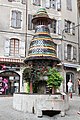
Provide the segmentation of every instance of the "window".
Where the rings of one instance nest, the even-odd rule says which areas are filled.
[[[67,30],[69,34],[70,32],[71,28],[70,30],[71,26],[71,22],[69,21],[67,21],[67,27],[68,29]]]
[[[66,1],[67,5],[67,9],[71,11],[72,9],[72,0],[68,0]]]
[[[56,22],[57,22],[54,18],[53,23],[53,33],[56,33]]]
[[[61,61],[62,57],[62,48],[60,43],[57,48],[58,48],[58,57]]]
[[[56,9],[56,0],[46,0],[46,5],[45,3],[46,8],[51,8]]]
[[[75,60],[76,62],[77,58],[77,48],[73,46],[73,60]]]
[[[60,11],[61,9],[61,0],[57,0],[57,10]]]
[[[30,14],[28,14],[28,30],[32,30],[35,29],[35,25],[32,23],[32,19],[34,17]]]
[[[55,9],[56,7],[56,1],[54,0],[50,0],[50,8],[51,8]]]
[[[40,0],[33,0],[33,4],[38,6],[41,5],[40,2]]]
[[[19,40],[14,38],[10,40],[10,56],[19,56]]]
[[[67,59],[71,60],[71,50],[72,46],[68,44],[67,47]]]
[[[75,35],[75,23],[72,23],[72,34]]]
[[[26,4],[26,0],[22,0],[22,4]]]
[[[67,33],[71,33],[69,34],[75,35],[75,23],[73,23],[70,21],[65,20],[65,32]]]
[[[50,30],[51,32],[56,34],[56,28],[57,20],[53,19],[53,21],[50,25]]]
[[[11,27],[17,28],[21,28],[21,20],[22,22],[21,17],[21,12],[16,10],[13,10],[12,13],[11,23]]]
[[[57,23],[57,31],[58,35],[61,35],[61,20],[58,20]]]

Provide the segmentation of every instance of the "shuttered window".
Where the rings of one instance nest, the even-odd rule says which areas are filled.
[[[62,52],[62,48],[61,44],[59,45],[58,46],[58,56],[61,61],[62,58],[61,54]]]
[[[67,9],[71,11],[72,9],[72,0],[66,0],[67,5]]]
[[[69,21],[67,21],[67,32],[70,33],[70,28],[71,22]]]
[[[75,35],[75,23],[72,23],[72,34]]]
[[[35,25],[32,23],[32,19],[34,17],[30,14],[28,14],[28,30],[34,30],[35,29]]]
[[[21,17],[21,12],[19,11],[13,10],[12,13],[11,23],[11,27],[17,28],[21,28],[21,20],[22,22]]]
[[[67,45],[68,44],[64,43],[64,58],[66,61],[67,57]]]
[[[50,8],[50,0],[46,0],[45,6],[46,8]]]
[[[76,60],[77,58],[77,48],[73,46],[73,60]]]
[[[57,10],[60,11],[61,9],[61,0],[57,0]]]
[[[5,39],[4,46],[4,56],[7,56],[8,57],[10,53],[10,40],[9,39]]]
[[[71,45],[67,45],[67,57],[70,61],[71,59],[71,48],[72,46]]]
[[[56,24],[57,22],[54,18],[53,23],[53,33],[56,33]]]
[[[68,33],[70,33],[71,29],[70,30],[71,26],[71,22],[69,21],[67,21],[67,23]]]
[[[76,28],[72,27],[76,25],[71,22],[72,21],[65,20],[65,32],[68,33],[73,34],[73,31],[75,35],[75,29]]]
[[[25,41],[20,40],[22,41],[18,42],[20,43],[19,46],[20,46],[19,49],[19,56],[21,57],[25,57]]]
[[[51,33],[55,33],[56,35],[56,32],[57,20],[53,19],[53,22],[49,25],[50,31]]]
[[[61,20],[58,20],[57,23],[57,32],[60,36],[61,32]]]
[[[45,8],[46,7],[47,8],[51,8],[56,9],[56,0],[46,0]]]
[[[56,0],[50,0],[50,8],[51,8],[55,9],[56,7]]]
[[[26,4],[26,0],[22,0],[22,2],[21,0],[22,4]]]
[[[40,4],[41,0],[33,0],[33,4],[38,6],[42,4],[41,3]]]
[[[67,33],[68,32],[67,21],[66,19],[64,25],[65,23],[65,32]]]
[[[10,40],[10,56],[19,56],[19,40],[14,38]]]

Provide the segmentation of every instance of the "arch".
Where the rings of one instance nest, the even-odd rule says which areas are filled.
[[[13,94],[15,92],[20,92],[20,76],[17,72],[13,71],[9,71],[11,70],[7,71],[4,71],[0,72],[0,82],[2,86],[0,86],[0,90],[1,94],[6,94],[4,95],[8,94],[6,95],[10,94]]]

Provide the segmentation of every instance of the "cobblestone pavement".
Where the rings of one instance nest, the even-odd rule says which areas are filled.
[[[74,94],[72,99],[69,98],[69,106],[70,106],[68,111],[66,113],[65,117],[61,117],[61,115],[59,114],[52,117],[45,115],[44,114],[42,118],[38,118],[35,114],[24,113],[19,111],[14,110],[12,106],[13,101],[13,97],[0,97],[0,120],[80,120],[80,116],[77,112],[79,111],[80,105],[80,97],[75,95]]]

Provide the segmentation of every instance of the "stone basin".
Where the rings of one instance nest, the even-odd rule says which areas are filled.
[[[67,111],[69,108],[69,102],[68,95],[64,94],[53,94],[55,95],[49,94],[29,94],[15,93],[13,96],[13,108],[20,111],[31,113],[35,114],[39,117],[42,117],[42,111],[51,110],[55,111],[59,111],[61,112],[61,116],[65,116],[66,109]]]

